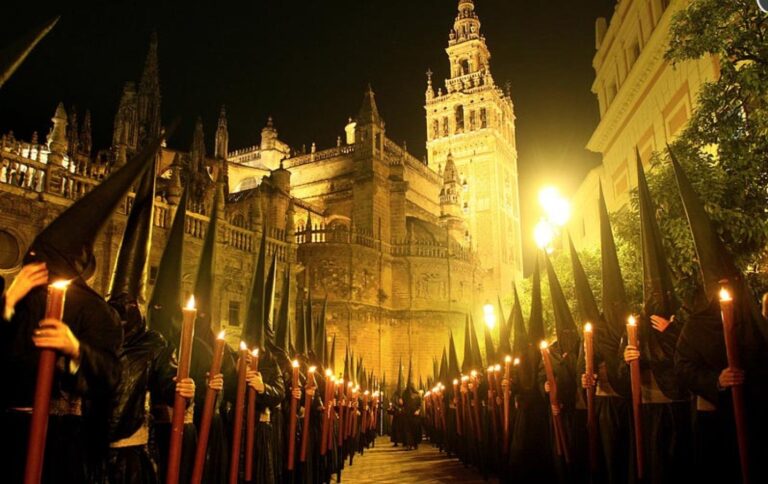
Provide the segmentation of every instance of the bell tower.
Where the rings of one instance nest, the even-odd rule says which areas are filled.
[[[494,293],[506,294],[511,286],[511,282],[522,277],[522,253],[514,108],[510,93],[497,85],[492,75],[490,65],[491,55],[481,31],[481,23],[472,0],[458,0],[458,12],[448,38],[447,52],[450,76],[436,92],[432,82],[433,73],[428,71],[425,107],[427,130],[427,149],[429,166],[435,170],[451,156],[461,183],[464,217],[468,225],[472,247],[477,251],[484,274],[484,290],[490,298]]]

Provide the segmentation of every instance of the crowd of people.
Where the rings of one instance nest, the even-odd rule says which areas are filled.
[[[143,311],[148,252],[152,235],[155,182],[154,156],[162,140],[158,138],[112,175],[54,219],[32,242],[21,270],[7,289],[0,285],[0,361],[8,373],[8,388],[0,394],[0,428],[15,441],[0,454],[5,482],[108,483],[198,482],[321,483],[340,479],[344,466],[353,464],[354,455],[372,445],[381,420],[380,382],[365,367],[363,361],[347,351],[343,372],[335,377],[335,339],[328,349],[324,308],[318,312],[301,297],[294,322],[289,322],[289,297],[282,297],[280,307],[274,307],[276,285],[282,280],[282,295],[291,294],[289,271],[279,279],[275,255],[270,261],[262,238],[243,335],[244,345],[252,351],[236,351],[216,339],[211,329],[213,254],[220,199],[217,194],[204,242],[193,293],[195,298],[194,335],[187,377],[179,372],[184,318],[182,310],[182,266],[187,193],[182,196],[160,262],[154,287]],[[93,253],[95,237],[132,186],[136,188],[106,299],[87,284],[97,267]],[[33,416],[38,406],[44,407],[46,427],[40,433],[45,444],[41,471],[33,461]],[[40,403],[41,354],[51,349],[56,353],[49,402]],[[62,316],[52,318],[50,284],[67,280]],[[183,429],[173,428],[174,404],[182,400]],[[169,458],[175,435],[180,434],[180,462]],[[206,417],[208,395],[214,402]],[[291,326],[298,328],[296,337],[290,337]]]
[[[768,480],[767,406],[768,402],[768,330],[765,303],[762,312],[743,275],[732,260],[679,163],[670,152],[682,204],[687,215],[703,285],[693,300],[678,300],[641,162],[637,163],[644,300],[640,314],[631,314],[604,199],[600,192],[602,287],[601,311],[574,246],[570,244],[577,317],[572,313],[547,253],[538,258],[532,280],[532,300],[527,328],[517,294],[510,316],[500,329],[500,344],[496,347],[486,331],[484,360],[472,320],[467,319],[461,367],[452,336],[425,397],[425,430],[430,442],[488,476],[496,475],[504,482],[721,482],[764,482]],[[539,268],[544,259],[552,304],[554,335],[545,332]]]

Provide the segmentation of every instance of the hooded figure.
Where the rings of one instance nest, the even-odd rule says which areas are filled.
[[[70,279],[63,318],[68,339],[77,342],[66,353],[59,352],[59,369],[55,372],[51,408],[60,408],[49,419],[43,481],[85,482],[93,477],[100,462],[106,458],[110,407],[119,379],[118,353],[122,338],[121,323],[114,310],[84,281],[94,268],[93,245],[98,234],[135,181],[148,169],[162,140],[156,139],[122,167],[59,215],[35,239],[25,257],[25,264],[45,261],[51,279]],[[0,398],[3,430],[17,437],[17,442],[3,453],[0,461],[9,482],[20,482],[24,464],[30,414],[10,411],[12,408],[31,408],[40,352],[31,340],[45,314],[46,287],[38,287],[29,292],[15,307],[10,321],[0,325],[0,360],[8,372],[8,386]],[[55,327],[48,325],[40,331],[51,331]],[[74,447],[71,442],[83,442]]]
[[[582,319],[593,324],[595,343],[595,358],[594,365],[597,371],[597,376],[595,399],[595,411],[599,436],[599,453],[597,478],[608,483],[623,483],[628,479],[629,473],[630,413],[629,400],[618,394],[611,387],[608,376],[608,368],[599,343],[600,335],[607,335],[606,324],[599,310],[584,269],[571,239],[569,239],[570,252],[573,271],[577,306]],[[579,366],[579,373],[585,372],[584,353],[582,350]],[[613,357],[609,361],[616,361]]]
[[[176,386],[174,379],[177,371],[174,349],[159,332],[147,328],[140,304],[144,299],[147,261],[152,238],[156,173],[154,162],[152,168],[144,174],[138,186],[115,264],[109,292],[109,303],[118,312],[123,326],[124,340],[120,352],[121,376],[112,407],[110,425],[110,457],[103,463],[106,467],[104,478],[111,483],[145,482],[149,483],[160,482],[154,457],[149,448],[149,405],[148,396],[154,404],[173,405]]]
[[[743,373],[743,387],[748,446],[749,476],[750,482],[764,482],[768,480],[768,467],[765,460],[768,450],[764,436],[768,430],[768,419],[764,410],[768,402],[768,345],[766,337],[766,322],[757,309],[755,300],[741,272],[736,266],[730,253],[718,236],[699,198],[671,149],[670,156],[681,198],[692,234],[703,283],[705,303],[696,308],[685,324],[679,339],[675,356],[675,369],[683,385],[697,397],[696,434],[696,470],[700,476],[725,482],[737,482],[741,473],[734,427],[731,388],[735,376],[729,368],[725,348],[722,321],[720,317],[717,296],[721,286],[729,288],[734,302],[734,325]]]
[[[23,37],[0,51],[0,89],[23,62],[39,42],[52,30],[59,20],[60,17],[55,17],[38,26]]]
[[[644,452],[646,456],[644,473],[651,482],[673,482],[685,479],[691,459],[690,398],[680,386],[674,373],[674,351],[683,325],[674,318],[680,305],[675,295],[671,274],[667,263],[660,230],[655,217],[656,210],[652,201],[639,154],[637,154],[638,197],[643,267],[643,286],[644,302],[639,324],[639,344],[643,402],[642,411]],[[625,364],[619,368],[625,373],[624,378],[628,378],[629,365]]]
[[[544,429],[549,429],[548,404],[543,393],[536,384],[541,355],[537,343],[545,338],[541,295],[539,262],[537,256],[532,279],[531,308],[527,333],[518,333],[519,327],[515,326],[515,337],[513,351],[521,351],[519,370],[519,389],[517,393],[515,418],[509,458],[510,472],[522,482],[549,482],[553,477],[549,437]]]

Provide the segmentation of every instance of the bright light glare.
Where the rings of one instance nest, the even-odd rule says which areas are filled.
[[[536,226],[534,229],[534,239],[537,246],[541,249],[545,249],[549,247],[553,240],[555,235],[552,225],[546,220],[542,219]]]
[[[559,192],[557,188],[549,186],[542,189],[539,193],[539,201],[549,221],[556,226],[561,227],[565,225],[570,218],[571,211],[570,204]]]
[[[483,306],[484,320],[488,328],[492,330],[495,326],[496,322],[496,317],[494,307],[492,304],[488,303]]]

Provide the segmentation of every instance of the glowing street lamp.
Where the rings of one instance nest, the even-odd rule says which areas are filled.
[[[539,193],[539,202],[542,207],[547,218],[552,224],[558,227],[564,226],[570,218],[571,212],[570,204],[559,192],[557,188],[549,186],[542,189]]]
[[[554,228],[552,226],[547,220],[541,219],[534,229],[534,239],[537,246],[541,249],[548,249],[553,240],[554,240],[555,234]]]
[[[484,320],[487,326],[490,330],[494,329],[496,322],[496,318],[494,306],[490,303],[486,303],[483,307]]]

